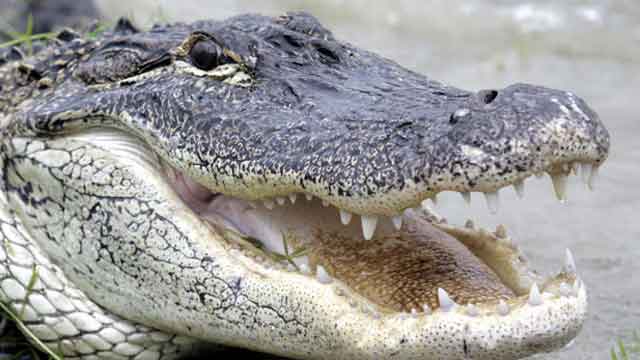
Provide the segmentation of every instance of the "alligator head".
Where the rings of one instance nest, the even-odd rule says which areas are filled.
[[[576,336],[586,315],[586,293],[569,252],[564,269],[547,279],[533,272],[501,226],[493,233],[469,224],[460,228],[448,225],[420,204],[444,191],[485,193],[490,211],[496,211],[499,190],[512,184],[519,193],[527,177],[548,172],[561,199],[567,177],[579,168],[588,183],[608,155],[609,136],[595,112],[573,93],[524,84],[473,93],[445,85],[337,39],[314,18],[299,12],[276,18],[248,15],[229,19],[162,26],[141,33],[122,20],[115,30],[92,39],[74,38],[68,34],[31,58],[9,62],[2,69],[0,182],[3,190],[0,209],[4,242],[16,247],[27,241],[36,266],[51,270],[109,315],[198,341],[237,346],[297,358],[374,359],[378,358],[511,359],[559,348]],[[65,347],[71,356],[83,352],[74,343]],[[2,255],[7,274],[12,256]],[[54,331],[52,344],[67,339]],[[1,286],[8,297],[12,286]],[[32,303],[37,323],[39,307]]]

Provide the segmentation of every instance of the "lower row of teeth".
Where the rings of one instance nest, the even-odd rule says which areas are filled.
[[[577,175],[580,171],[581,178],[585,185],[590,189],[594,189],[595,182],[598,176],[598,168],[588,163],[565,164],[559,173],[550,173],[550,175],[557,199],[561,202],[566,202],[567,198],[567,191],[568,175],[572,173]],[[371,240],[377,227],[379,216],[375,215],[361,215],[361,221],[363,236],[365,240]],[[499,191],[484,193],[488,209],[493,214],[498,213],[500,201]],[[284,197],[277,197],[274,199],[268,199],[263,201],[264,207],[271,210],[277,205],[284,206],[288,200]],[[347,226],[351,221],[353,214],[343,209],[338,209],[341,222]],[[524,197],[524,179],[513,184],[516,193],[519,198]],[[396,229],[401,230],[403,219],[403,214],[398,214],[390,219]],[[422,209],[432,210],[429,208],[428,199],[437,205],[437,197],[434,195],[422,202]],[[460,193],[467,204],[471,202],[471,195],[468,191]],[[289,194],[288,199],[292,204],[296,202],[297,198],[297,194]],[[307,200],[312,200],[313,196],[309,194],[304,194]],[[323,206],[329,206],[329,202],[322,200]],[[542,173],[536,175],[542,176]]]
[[[421,314],[428,315],[437,310],[445,313],[461,309],[463,313],[471,317],[479,316],[483,313],[488,314],[493,313],[502,316],[508,315],[512,311],[512,306],[504,300],[499,300],[492,311],[481,311],[480,307],[475,304],[460,305],[455,302],[444,288],[438,288],[437,292],[439,308],[433,310],[428,304],[424,304],[420,309],[414,308],[407,312],[401,313],[400,316],[406,317],[410,316],[417,317]],[[572,285],[564,281],[558,286],[557,295],[565,297],[576,296],[578,295],[583,284],[581,280],[577,277],[577,271],[573,255],[569,249],[566,249],[564,265],[562,272],[573,276],[574,280]],[[322,265],[317,265],[313,272],[306,263],[301,263],[297,268],[291,265],[288,266],[288,270],[294,272],[298,272],[305,275],[311,275],[315,272],[315,279],[320,283],[324,285],[334,284],[334,280]],[[534,282],[531,287],[526,299],[526,305],[536,307],[544,304],[547,298],[552,297],[553,293],[541,292],[537,284]],[[365,305],[364,312],[371,314],[374,318],[378,318],[382,315],[369,305]],[[336,287],[336,293],[342,297],[347,293],[340,287]],[[353,300],[349,303],[354,307],[358,307],[358,302]]]

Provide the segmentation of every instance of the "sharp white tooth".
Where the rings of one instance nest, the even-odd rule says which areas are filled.
[[[497,191],[493,192],[485,193],[485,196],[488,208],[490,212],[490,213],[495,214],[498,212],[499,208],[499,193],[500,192]]]
[[[431,314],[431,309],[428,304],[423,304],[422,309],[424,314]]]
[[[272,210],[275,206],[275,202],[274,204],[273,200],[264,200],[263,203],[264,207],[270,210]]]
[[[575,162],[571,164],[571,171],[573,175],[577,175],[579,170],[579,163],[577,162]]]
[[[429,209],[430,207],[430,205],[428,203],[428,199],[426,199],[421,202],[421,208],[424,209]]]
[[[398,216],[393,216],[391,219],[396,230],[400,230],[402,226],[402,222],[403,220],[402,215],[396,215]]]
[[[589,179],[591,175],[593,169],[593,165],[589,163],[581,163],[580,166],[580,172],[581,178],[584,184],[588,186],[589,184]]]
[[[361,218],[363,234],[365,240],[369,240],[372,239],[374,233],[377,225],[378,219],[378,217],[374,215],[362,215]]]
[[[340,218],[343,225],[348,225],[350,222],[352,218],[352,213],[349,212],[339,208]]]
[[[447,292],[443,289],[442,288],[438,288],[437,290],[439,305],[440,310],[447,312],[454,308],[456,304],[449,296]]]
[[[469,229],[474,229],[475,225],[473,221],[474,220],[468,219],[465,223],[465,227]]]
[[[464,200],[466,204],[470,205],[471,203],[471,196],[470,192],[464,192],[460,193]]]
[[[513,184],[516,193],[519,198],[523,198],[524,196],[525,187],[524,186],[524,180],[520,180],[516,182]]]
[[[276,197],[276,200],[277,204],[281,206],[285,204],[285,198],[281,197]]]
[[[435,206],[437,207],[438,204],[437,193],[434,193],[430,198],[434,205]]]
[[[561,283],[559,287],[559,291],[560,295],[567,297],[571,295],[572,290],[571,289],[567,283],[563,282],[564,283]]]
[[[467,315],[472,316],[470,317],[475,317],[479,315],[479,310],[476,306],[472,304],[468,304],[466,310]]]
[[[597,181],[599,177],[599,167],[595,166],[593,166],[589,177],[588,186],[590,190],[594,190],[595,188],[595,184]]]
[[[326,272],[325,268],[321,265],[318,265],[316,271],[316,277],[319,282],[323,284],[328,284],[332,282],[333,280],[330,275]]]
[[[299,265],[300,272],[304,274],[310,274],[310,270],[308,265],[305,263]]]
[[[295,193],[291,193],[293,194],[289,194],[288,197],[291,203],[294,204],[295,204],[297,198],[297,194]]]
[[[575,274],[577,269],[575,263],[574,258],[570,250],[567,247],[565,254],[565,271],[569,273]]]
[[[556,196],[559,201],[564,202],[567,200],[566,195],[568,176],[565,174],[550,174],[551,177]]]
[[[323,207],[327,207],[329,206],[329,202],[325,200],[322,200],[322,205]]]
[[[313,198],[313,196],[312,195],[307,193],[306,195],[305,193],[305,197],[307,201],[311,201]]]
[[[572,288],[573,292],[573,293],[576,297],[579,293],[582,286],[582,284],[581,280],[576,278],[574,281]]]
[[[510,307],[509,306],[504,300],[500,300],[497,307],[497,311],[499,315],[504,316],[508,315],[510,311]]]
[[[418,313],[416,309],[414,308],[412,308],[411,311],[411,315],[413,318],[417,318],[418,317]]]
[[[533,283],[533,284],[530,291],[528,300],[528,304],[532,306],[537,306],[542,304],[543,300],[536,283]]]
[[[499,238],[507,238],[507,232],[506,228],[503,224],[499,224],[496,228],[495,235]]]

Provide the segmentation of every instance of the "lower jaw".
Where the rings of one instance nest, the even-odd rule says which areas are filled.
[[[231,247],[255,261],[271,268],[313,277],[321,283],[339,283],[343,294],[366,299],[368,309],[378,314],[428,314],[435,310],[449,310],[456,307],[474,317],[483,313],[508,313],[517,307],[538,305],[551,296],[576,296],[580,288],[571,263],[555,276],[544,279],[530,270],[524,257],[507,237],[503,227],[493,233],[482,229],[476,229],[470,224],[463,228],[450,226],[433,214],[420,210],[407,211],[401,230],[396,230],[392,224],[380,224],[372,240],[366,241],[355,221],[346,226],[341,223],[336,209],[324,206],[319,199],[307,200],[301,198],[294,204],[275,204],[272,209],[246,201],[217,194],[198,194],[203,201],[193,201],[193,193],[186,187],[178,186],[177,192],[203,220],[223,234]]]

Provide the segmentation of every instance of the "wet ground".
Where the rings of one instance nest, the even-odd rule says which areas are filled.
[[[565,248],[573,250],[579,272],[590,290],[590,314],[582,332],[570,347],[554,355],[540,355],[537,359],[607,359],[615,338],[629,339],[632,331],[640,329],[640,143],[639,95],[640,91],[640,4],[637,0],[579,1],[421,0],[399,0],[375,3],[365,0],[337,0],[309,1],[277,0],[155,1],[98,0],[99,9],[111,19],[124,15],[132,17],[142,26],[156,21],[193,20],[201,18],[222,18],[245,12],[256,12],[275,15],[288,10],[308,10],[321,19],[339,38],[384,55],[408,67],[450,84],[467,89],[498,88],[514,82],[528,82],[570,90],[586,99],[605,121],[611,133],[612,145],[610,159],[601,170],[601,176],[594,192],[587,191],[577,178],[571,179],[569,203],[562,205],[555,200],[549,179],[528,180],[525,200],[518,200],[509,188],[501,192],[502,207],[497,216],[488,215],[483,197],[474,193],[472,206],[468,208],[457,194],[446,194],[440,197],[439,212],[455,223],[463,223],[468,217],[489,228],[503,222],[536,268],[549,273],[560,268]]]
[[[601,170],[601,177],[594,192],[587,191],[577,178],[571,179],[569,203],[564,205],[555,201],[549,179],[528,180],[525,200],[518,200],[510,189],[502,191],[502,208],[497,216],[488,215],[483,197],[474,193],[472,206],[468,208],[457,194],[441,196],[438,210],[452,222],[463,223],[468,217],[489,227],[503,222],[536,267],[545,271],[560,269],[565,248],[572,248],[580,274],[590,290],[590,314],[582,332],[571,346],[559,353],[535,357],[542,359],[608,359],[614,340],[619,337],[628,339],[633,330],[640,330],[640,171],[640,111],[638,97],[640,93],[640,2],[633,0],[599,1],[566,1],[435,0],[400,0],[374,3],[366,0],[282,1],[201,1],[181,0],[178,5],[169,1],[138,1],[100,0],[99,7],[110,16],[131,15],[142,25],[157,20],[191,20],[199,18],[222,18],[244,12],[256,12],[276,15],[288,10],[308,10],[321,19],[340,38],[382,54],[406,66],[458,87],[473,89],[501,87],[514,82],[528,82],[570,90],[585,98],[601,116],[611,132],[612,144],[610,159]]]

